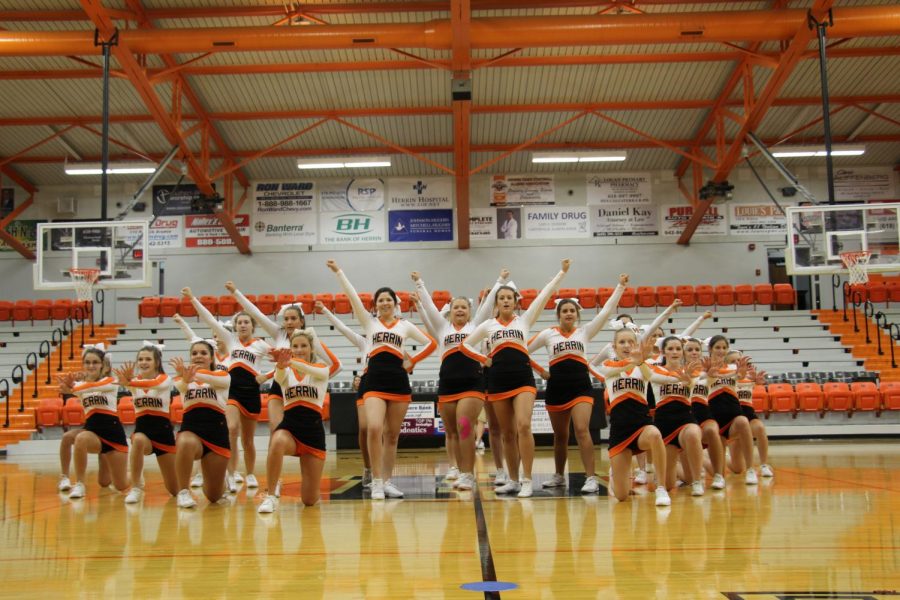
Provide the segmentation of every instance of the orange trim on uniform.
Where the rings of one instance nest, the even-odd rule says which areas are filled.
[[[506,348],[512,348],[517,350],[528,356],[528,352],[522,345],[512,342],[504,342],[499,345],[491,349],[489,356],[492,357],[494,356],[502,350]]]
[[[403,354],[395,349],[387,346],[382,346],[372,350],[369,354],[369,359],[383,352],[387,352],[401,359],[404,358]]]
[[[125,453],[127,454],[129,450],[127,445],[118,444],[110,441],[98,435],[97,437],[101,440],[101,442],[111,447],[116,451]]]
[[[484,365],[487,361],[487,357],[479,353],[472,350],[466,345],[464,340],[459,346],[460,351],[466,356],[471,359],[475,360]]]
[[[338,357],[332,353],[332,352],[325,343],[319,340],[321,346],[324,351],[331,361],[332,363],[329,369],[329,377],[333,376],[342,368],[342,364]],[[298,359],[292,359],[295,360],[300,360]]]
[[[669,445],[680,433],[683,430],[691,423],[687,423],[680,426],[673,432],[663,440],[665,445]]]
[[[656,403],[656,408],[670,404],[674,402],[679,402],[688,406],[690,406],[688,399],[683,396],[670,395],[664,398]]]
[[[113,377],[108,376],[104,378],[95,382],[84,382],[80,385],[73,388],[72,389],[73,394],[86,390],[107,385],[115,381]]]
[[[356,402],[356,406],[359,407],[364,407],[365,403],[365,399],[363,398],[357,398]]]
[[[228,367],[227,372],[230,374],[232,370],[240,368],[252,374],[254,378],[260,374],[258,371],[250,367],[244,363],[239,362],[235,362],[230,366]]]
[[[732,393],[733,388],[720,388],[720,389],[710,393],[708,396],[708,401],[718,397],[726,393],[732,396],[736,397],[736,393]]]
[[[211,443],[198,436],[202,444],[208,448],[213,452],[217,454],[226,458],[231,458],[231,453],[230,449],[224,448]]]
[[[546,405],[546,410],[549,412],[560,412],[572,409],[577,404],[582,403],[586,403],[593,406],[594,400],[592,396],[580,396],[562,405]]]
[[[383,392],[368,391],[363,394],[363,400],[366,400],[370,398],[378,398],[383,400],[393,402],[411,402],[412,396],[411,394],[395,394]]]
[[[323,407],[312,403],[301,400],[296,400],[288,405],[284,406],[285,411],[289,410],[295,407],[300,406],[313,410],[321,415],[323,412]]]
[[[692,396],[691,399],[691,403],[697,403],[706,406],[708,406],[708,399],[704,397],[700,396]]]
[[[227,404],[233,406],[237,407],[243,416],[256,420],[259,418],[259,413],[251,413],[235,399],[228,399]]]
[[[176,453],[176,448],[177,447],[159,443],[149,439],[152,447],[163,451],[167,453]],[[146,434],[142,432],[135,432],[131,434],[132,444],[135,433],[140,433],[146,437]]]
[[[426,358],[431,355],[438,346],[437,342],[431,335],[417,327],[420,333],[424,335],[428,341],[428,343],[425,348],[414,356],[409,357],[413,367]]]
[[[156,387],[162,384],[168,377],[166,374],[159,374],[156,378],[147,380],[143,379],[132,379],[127,385],[127,387],[145,388],[149,388]]]
[[[99,408],[93,408],[88,411],[86,411],[85,418],[87,418],[94,414],[103,414],[119,418],[117,412],[111,410]]]
[[[537,395],[537,388],[533,386],[524,386],[511,390],[495,394],[487,394],[487,398],[489,402],[493,402],[512,398],[521,393],[529,392]]]
[[[151,410],[142,410],[136,412],[136,419],[145,416],[153,416],[162,417],[170,420],[170,412],[166,412]]]
[[[188,407],[184,408],[184,414],[186,414],[192,410],[199,408],[206,408],[211,409],[221,414],[225,414],[223,409],[216,405],[199,402]]]
[[[310,455],[321,460],[325,460],[326,456],[326,451],[312,447],[303,443],[297,438],[291,434],[296,446],[294,456],[300,457],[304,455]]]
[[[438,398],[439,403],[449,403],[456,402],[464,398],[468,398],[469,397],[478,399],[484,402],[485,398],[485,393],[477,391],[468,391],[450,395],[439,395]]]
[[[565,360],[572,360],[588,366],[588,361],[584,358],[580,356],[572,354],[565,354],[554,359],[549,362],[550,366],[555,365]]]
[[[610,410],[616,407],[622,402],[626,400],[633,400],[645,405],[649,405],[646,397],[642,397],[632,392],[627,392],[617,397],[614,401],[610,398]]]
[[[626,450],[631,443],[636,440],[648,425],[646,425],[641,427],[624,441],[614,447],[609,449],[609,457],[611,458]],[[639,454],[645,451],[638,449],[638,451],[632,454]]]
[[[735,417],[735,418],[728,422],[725,426],[721,427],[719,427],[719,431],[720,435],[725,436],[727,440],[729,437],[727,433],[737,417]],[[718,422],[716,422],[717,424],[718,426]]]

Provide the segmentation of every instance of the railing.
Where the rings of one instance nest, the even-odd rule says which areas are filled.
[[[10,398],[10,389],[9,382],[4,378],[0,380],[0,396],[6,399],[5,417],[4,428],[9,428],[10,424],[9,404]]]
[[[863,301],[863,293],[858,289],[854,289],[847,280],[842,283],[839,275],[835,274],[832,277],[832,289],[833,305],[836,310],[836,291],[840,286],[842,290],[843,312],[843,321],[848,323],[849,319],[847,312],[848,304],[852,304],[853,314],[854,332],[859,334],[858,315],[858,308],[862,305],[865,318],[865,324],[866,344],[872,343],[869,331],[869,318],[873,318],[876,326],[877,352],[880,357],[884,355],[881,340],[880,330],[885,330],[890,341],[891,361],[892,368],[898,367],[895,355],[895,342],[900,342],[900,324],[888,321],[887,315],[880,311],[876,311],[871,301],[867,300]]]

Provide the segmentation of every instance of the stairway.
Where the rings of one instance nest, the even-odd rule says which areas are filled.
[[[77,328],[71,335],[76,339],[73,358],[69,359],[70,346],[68,336],[59,346],[53,347],[49,356],[43,359],[35,370],[28,373],[24,382],[10,390],[9,406],[10,424],[9,428],[0,428],[0,450],[12,444],[31,438],[36,431],[35,411],[42,398],[57,397],[60,392],[55,378],[59,373],[78,371],[81,367],[81,354],[79,346],[81,339],[81,328]],[[84,337],[85,344],[94,344],[105,341],[108,346],[118,335],[121,325],[94,326],[94,336],[90,336],[90,327],[85,328]],[[0,425],[4,424],[6,407],[5,403],[0,403]],[[62,353],[62,371],[58,371],[60,357]],[[22,400],[24,394],[24,410],[19,412]],[[47,385],[48,364],[50,372],[50,383]],[[37,396],[35,396],[35,381],[37,381]]]
[[[866,370],[879,372],[881,381],[900,381],[900,368],[894,369],[891,362],[891,346],[893,343],[897,364],[900,365],[900,345],[894,344],[886,332],[878,328],[872,320],[866,318],[863,312],[855,311],[859,332],[854,332],[854,318],[852,309],[847,311],[848,322],[843,321],[844,311],[816,310],[814,312],[822,323],[826,325],[833,334],[840,336],[842,344],[851,348],[852,355],[865,361],[864,365]],[[866,342],[866,321],[868,322],[870,344]],[[880,337],[883,355],[878,356],[878,341]]]

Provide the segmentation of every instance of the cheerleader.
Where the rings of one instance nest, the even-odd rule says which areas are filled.
[[[647,383],[654,376],[645,361],[652,355],[652,346],[648,340],[639,344],[638,335],[630,327],[622,326],[614,335],[613,348],[617,358],[604,360],[597,370],[604,379],[609,396],[610,410],[609,452],[611,467],[611,487],[616,498],[622,502],[629,496],[631,486],[629,477],[632,455],[650,451],[661,483],[666,481],[665,445],[659,431],[652,423],[647,402]],[[672,503],[664,485],[657,485],[656,492],[656,506],[668,506]]]
[[[773,477],[774,473],[768,462],[768,439],[765,425],[755,412],[752,401],[753,391],[756,384],[764,385],[766,375],[765,371],[758,371],[748,365],[749,369],[746,376],[737,381],[736,391],[743,415],[749,420],[752,436],[756,443],[760,461],[759,474],[765,477]],[[742,471],[744,467],[738,455],[732,455],[728,466],[733,472],[738,473]],[[732,350],[726,357],[726,363],[734,365],[743,355],[738,351]]]
[[[306,318],[300,303],[290,303],[281,306],[276,317],[282,321],[281,325],[267,316],[238,290],[233,282],[229,281],[225,285],[226,289],[232,294],[243,309],[270,337],[275,345],[282,345],[287,346],[294,331],[306,329]],[[272,381],[272,385],[268,394],[268,408],[270,433],[274,432],[283,415],[284,405],[281,389],[276,381]],[[316,338],[317,347],[316,352],[331,370],[330,377],[337,374],[339,362],[336,358],[321,341]]]
[[[179,356],[169,361],[178,376],[174,383],[182,396],[184,407],[183,423],[176,439],[176,467],[179,491],[177,497],[177,503],[180,508],[192,508],[197,505],[190,490],[192,485],[191,474],[194,462],[199,460],[202,476],[201,486],[204,494],[210,502],[217,502],[224,494],[227,467],[231,454],[228,428],[225,413],[231,376],[226,370],[216,369],[215,349],[209,341],[195,338],[190,345],[190,363],[186,364]]]
[[[709,387],[705,375],[701,376],[702,369],[698,368],[692,374],[691,401],[691,408],[694,418],[701,430],[701,442],[706,447],[710,460],[710,465],[713,477],[711,487],[716,490],[721,490],[725,488],[726,484],[724,476],[724,450],[717,422],[712,416],[708,405]],[[697,363],[702,360],[702,343],[694,338],[688,338],[683,341],[683,352],[687,363]],[[695,480],[699,478],[699,473],[693,473],[688,462],[689,479]]]
[[[593,390],[588,369],[585,351],[589,343],[601,330],[623,294],[629,277],[622,273],[614,292],[594,318],[585,326],[578,326],[581,307],[575,299],[562,299],[557,302],[556,311],[559,326],[542,330],[528,343],[528,351],[533,354],[538,348],[545,347],[550,356],[549,371],[543,370],[542,375],[547,379],[546,406],[554,434],[554,452],[555,472],[552,478],[543,484],[545,488],[566,486],[564,474],[567,457],[569,425],[572,420],[586,475],[586,480],[581,493],[598,493],[599,481],[595,472],[594,446],[588,428],[593,406]]]
[[[271,355],[276,364],[275,379],[284,391],[285,405],[284,417],[271,437],[267,461],[267,483],[280,480],[284,455],[298,456],[301,467],[301,500],[305,506],[313,506],[319,500],[321,479],[326,454],[325,433],[321,417],[329,379],[329,366],[315,362],[316,358],[313,352],[315,341],[312,331],[295,330],[291,338],[291,349],[274,349]],[[275,512],[278,502],[278,497],[267,492],[258,509],[261,514]]]
[[[491,476],[494,486],[498,487],[505,485],[509,482],[509,478],[503,462],[504,453],[503,448],[503,443],[499,418],[498,418],[491,402],[484,402],[483,407],[488,424],[488,430],[489,440],[492,458],[495,466],[495,471]],[[485,338],[482,343],[481,353],[487,356],[490,354],[490,346],[489,339]],[[490,369],[486,364],[483,368],[483,376],[484,388],[487,389],[487,385]]]
[[[145,341],[143,346],[137,353],[136,362],[126,362],[119,368],[114,370],[120,385],[128,389],[132,395],[136,414],[136,420],[130,455],[131,479],[133,486],[124,500],[128,504],[137,504],[144,496],[143,464],[145,455],[155,454],[166,489],[174,497],[179,490],[175,468],[175,440],[170,415],[172,380],[163,370],[162,359],[162,346]]]
[[[460,490],[471,490],[475,484],[474,470],[476,437],[472,436],[474,427],[484,403],[484,382],[480,363],[460,352],[460,344],[475,328],[491,316],[494,308],[494,298],[497,291],[508,279],[510,271],[503,269],[493,287],[472,318],[472,301],[464,297],[454,297],[449,304],[449,321],[441,315],[418,272],[414,272],[410,275],[416,286],[415,301],[432,336],[440,341],[441,364],[439,374],[438,402],[439,411],[445,427],[447,448],[452,462],[459,465],[455,472],[448,473],[447,479],[457,479],[453,486]],[[460,434],[464,420],[468,423],[469,433],[461,441]]]
[[[244,452],[244,462],[247,474],[246,483],[248,488],[258,488],[258,481],[254,474],[256,453],[254,435],[261,408],[260,386],[256,379],[259,374],[262,357],[268,353],[270,346],[264,342],[253,337],[256,321],[246,312],[237,313],[233,319],[235,334],[230,334],[224,327],[193,295],[190,288],[184,287],[181,294],[191,302],[200,317],[210,328],[218,339],[225,340],[229,351],[228,368],[231,378],[228,400],[225,411],[229,432],[229,446],[231,450],[227,480],[228,491],[234,494],[237,490],[237,441],[239,434]]]
[[[368,445],[373,475],[371,499],[400,498],[404,495],[391,481],[401,426],[412,397],[408,374],[416,364],[434,351],[437,345],[436,341],[411,323],[396,316],[397,296],[390,287],[379,288],[374,295],[376,316],[369,314],[351,283],[333,260],[328,260],[327,265],[336,275],[370,343],[367,365],[364,398],[368,428]],[[425,346],[416,354],[410,357],[404,353],[404,343],[409,340]]]
[[[666,445],[667,461],[665,487],[673,490],[676,486],[676,469],[679,452],[683,451],[689,470],[693,496],[702,496],[704,492],[703,471],[703,450],[701,442],[701,431],[694,417],[691,406],[692,375],[699,367],[699,361],[685,365],[682,339],[675,336],[669,336],[662,341],[663,356],[658,366],[651,366],[652,371],[669,379],[666,380],[651,379],[657,400],[654,422]]]
[[[61,392],[77,396],[85,409],[85,427],[76,432],[74,440],[75,481],[68,496],[71,500],[85,497],[85,478],[89,454],[97,454],[101,467],[98,482],[103,488],[111,482],[120,492],[129,488],[128,469],[128,450],[126,434],[117,414],[117,398],[118,386],[111,374],[109,356],[103,344],[85,345],[82,360],[83,371],[57,376]]]
[[[364,472],[361,480],[363,488],[370,488],[372,481],[371,463],[368,448],[368,432],[365,407],[363,397],[365,393],[365,374],[354,376],[353,388],[357,393],[356,407],[358,422],[358,443],[364,464]],[[326,317],[338,331],[360,351],[364,365],[369,352],[369,343],[366,337],[359,334],[349,328],[320,301],[316,301],[316,311]]]
[[[709,357],[703,361],[709,388],[709,409],[718,426],[720,435],[726,440],[736,440],[737,447],[732,450],[741,453],[735,462],[735,466],[746,466],[745,484],[755,486],[758,482],[757,474],[752,465],[753,438],[748,419],[743,413],[736,392],[737,380],[743,377],[746,372],[747,362],[745,358],[741,358],[731,365],[725,365],[725,358],[728,353],[729,345],[727,338],[721,335],[716,335],[709,339]]]
[[[494,403],[494,409],[500,422],[510,481],[494,491],[500,494],[518,493],[519,498],[530,497],[533,493],[531,476],[534,453],[534,439],[531,429],[531,420],[536,391],[531,362],[527,347],[530,331],[554,290],[558,287],[569,268],[571,260],[565,259],[559,272],[541,291],[523,315],[519,317],[515,312],[518,305],[518,291],[510,284],[501,286],[496,293],[497,316],[477,326],[460,347],[464,354],[490,367],[487,384],[488,401]],[[490,340],[491,350],[487,356],[478,352],[478,344],[485,338]],[[521,455],[523,477],[519,480],[519,461]]]

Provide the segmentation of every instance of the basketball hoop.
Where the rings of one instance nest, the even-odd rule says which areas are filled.
[[[872,253],[868,251],[855,251],[853,252],[845,252],[840,254],[841,259],[848,272],[850,285],[863,284],[868,282],[867,266]]]
[[[75,289],[77,300],[83,302],[92,300],[92,292],[94,284],[98,279],[101,270],[94,268],[70,268],[69,273]]]

